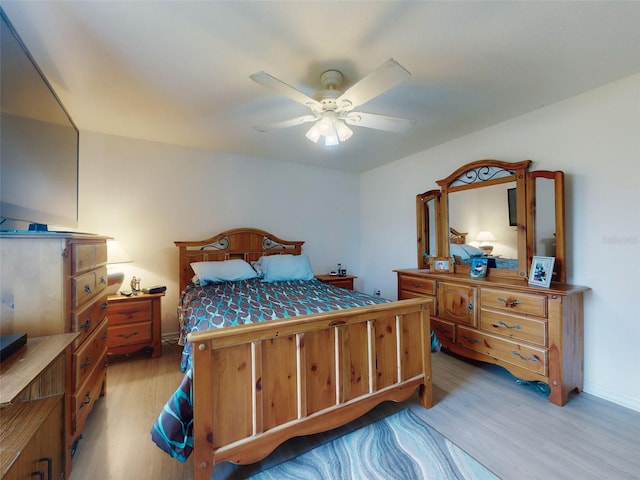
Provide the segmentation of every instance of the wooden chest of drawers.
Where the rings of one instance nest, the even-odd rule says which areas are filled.
[[[2,266],[2,306],[0,329],[2,333],[27,333],[29,337],[75,332],[79,333],[72,346],[72,367],[65,399],[68,422],[66,448],[70,451],[73,443],[81,436],[85,421],[97,398],[105,392],[106,372],[107,294],[107,256],[106,237],[80,234],[61,234],[49,232],[42,234],[1,234],[0,247]]]
[[[161,354],[161,299],[165,293],[153,294],[138,293],[140,294],[128,297],[120,295],[113,295],[108,298],[108,315],[109,321],[107,346],[109,354],[124,354],[131,353],[144,348],[152,348],[152,358],[158,358]]]
[[[544,382],[550,389],[549,400],[558,405],[564,405],[571,390],[581,391],[583,384],[583,297],[584,287],[553,283],[550,288],[533,287],[521,280],[483,278],[473,279],[464,274],[431,273],[427,270],[398,270],[398,299],[423,296],[432,298],[436,301],[431,323],[444,349],[466,357],[500,365],[522,380]]]

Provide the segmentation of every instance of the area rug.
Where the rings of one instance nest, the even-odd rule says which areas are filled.
[[[247,476],[254,480],[288,479],[321,480],[353,479],[408,480],[430,479],[439,480],[494,480],[498,478],[474,459],[424,422],[407,408],[322,444],[288,460]]]

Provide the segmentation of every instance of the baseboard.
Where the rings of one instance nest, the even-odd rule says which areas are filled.
[[[584,389],[585,392],[600,398],[611,402],[621,406],[635,411],[640,412],[640,398],[622,394],[620,393],[592,383],[585,382]]]

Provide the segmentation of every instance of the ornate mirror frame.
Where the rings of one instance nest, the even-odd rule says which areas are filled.
[[[450,243],[465,243],[466,234],[453,228],[465,228],[459,225],[452,226],[449,222],[449,197],[451,193],[514,182],[516,187],[516,234],[517,268],[490,268],[488,276],[513,278],[527,280],[533,255],[555,256],[554,274],[553,281],[566,282],[566,274],[564,175],[562,171],[528,171],[533,161],[507,162],[491,159],[473,161],[457,169],[449,176],[436,182],[441,190],[430,190],[417,195],[416,202],[418,268],[429,269],[429,256],[450,257]],[[536,237],[552,229],[552,255],[548,255],[549,251],[541,251],[541,239]],[[456,263],[455,273],[469,273],[469,265]],[[536,198],[536,190],[540,190],[540,199]]]

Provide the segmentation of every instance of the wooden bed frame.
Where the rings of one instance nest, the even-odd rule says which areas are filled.
[[[352,421],[385,400],[404,401],[418,389],[420,404],[427,408],[432,406],[429,299],[413,299],[367,306],[188,334],[188,339],[193,345],[194,474],[195,480],[208,480],[216,463],[227,461],[239,464],[249,464],[261,460],[287,439],[329,430]],[[174,243],[180,248],[180,284],[183,289],[194,275],[189,263],[196,261],[218,261],[240,257],[250,262],[264,255],[289,253],[300,254],[303,242],[284,241],[267,232],[255,229],[234,229],[203,241]]]

